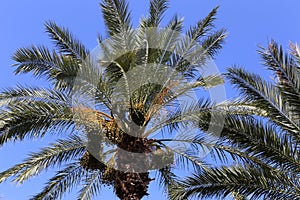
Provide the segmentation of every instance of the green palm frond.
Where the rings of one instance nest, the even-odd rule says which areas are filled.
[[[262,79],[261,77],[255,74],[249,73],[242,69],[234,67],[229,69],[226,75],[232,84],[239,88],[240,92],[245,96],[245,98],[252,102],[254,106],[258,108],[267,112],[270,119],[281,127],[285,130],[289,131],[294,134],[297,139],[300,128],[296,121],[293,121],[290,115],[293,113],[288,112],[289,110],[288,106],[284,103],[282,95],[279,91],[278,88]]]
[[[184,152],[185,149],[176,148],[171,148],[171,150],[170,151],[174,153],[175,162],[174,164],[180,168],[187,171],[191,170],[195,170],[203,168],[205,168],[207,165],[201,158],[200,159],[198,153],[196,153],[192,150],[186,150],[186,152]],[[190,167],[191,165],[192,167],[192,168]]]
[[[286,81],[286,84],[293,88],[294,92],[298,92],[300,91],[299,82],[299,78],[297,75],[298,71],[299,73],[299,69],[297,66],[295,61],[291,55],[287,53],[284,52],[282,46],[277,44],[276,42],[272,40],[267,49],[263,48],[262,46],[258,53],[260,54],[263,60],[264,64],[268,69],[273,71],[276,75],[279,80],[279,84],[285,84],[281,81]]]
[[[213,104],[213,103],[208,100],[203,98],[199,98],[197,102],[189,102],[189,104],[184,104],[184,102],[181,102],[181,107],[171,112],[169,112],[167,116],[163,118],[157,123],[153,124],[151,128],[144,134],[149,135],[156,132],[157,131],[162,131],[162,132],[166,131],[171,134],[175,133],[175,131],[179,131],[180,128],[183,128],[183,130],[188,127],[194,129],[198,129],[198,121],[202,119],[203,122],[208,124],[211,116],[210,115],[210,109],[212,108]],[[171,101],[175,99],[171,99],[170,101],[167,101],[166,105],[162,105],[167,107],[172,105]],[[184,136],[184,132],[183,133],[181,132]]]
[[[128,4],[126,1],[122,0],[103,0],[101,4],[102,11],[104,20],[105,20],[105,24],[108,30],[108,36],[112,36],[116,34],[121,34],[125,33],[125,31],[131,28],[130,13],[128,10]]]
[[[158,170],[156,173],[156,181],[163,190],[165,192],[168,194],[169,193],[169,189],[174,183],[177,176],[173,171],[172,173],[172,168],[169,166],[167,166],[163,168]]]
[[[78,162],[74,162],[76,163],[71,163],[69,164],[63,169],[57,172],[46,184],[46,185],[40,193],[32,197],[31,200],[44,200],[61,199],[65,193],[70,192],[73,188],[77,186],[86,174],[87,173]]]
[[[99,194],[102,184],[101,178],[101,174],[99,171],[95,171],[90,173],[83,179],[83,186],[79,193],[78,199],[92,200],[90,199],[92,199]]]
[[[145,27],[144,25],[145,21],[142,20],[140,23],[140,28],[138,29],[137,36],[138,40],[137,41],[138,44],[137,49],[140,49],[135,56],[138,64],[149,64],[153,63],[160,64],[169,65],[170,60],[171,56],[174,52],[179,40],[182,38],[181,34],[183,27],[183,18],[179,18],[176,14],[166,26],[161,28],[159,27]]]
[[[70,88],[73,84],[76,77],[77,73],[81,66],[79,63],[70,57],[58,54],[54,51],[50,51],[45,47],[41,46],[39,47],[34,46],[27,48],[21,48],[17,50],[13,56],[13,58],[17,63],[12,66],[16,67],[15,72],[16,74],[27,73],[32,72],[34,76],[39,77],[44,77],[48,80],[58,89]]]
[[[225,114],[223,117],[225,118],[224,125],[220,125],[218,120],[212,122],[198,119],[200,130],[207,131],[207,126],[214,126],[216,130],[222,130],[221,135],[222,139],[221,146],[217,145],[216,144],[215,149],[222,148],[222,142],[225,148],[224,151],[228,151],[229,154],[233,149],[237,149],[232,152],[238,156],[242,156],[249,161],[254,161],[259,164],[268,165],[271,167],[280,168],[286,171],[299,171],[300,167],[300,163],[298,159],[299,155],[292,140],[286,135],[286,132],[279,132],[277,128],[271,124],[266,124],[262,121],[248,116],[238,116]],[[232,146],[229,149],[225,146]],[[248,156],[244,157],[246,153]]]
[[[73,115],[70,105],[62,99],[58,99],[62,102],[54,101],[49,101],[51,96],[49,96],[48,102],[35,100],[33,101],[33,97],[29,98],[24,98],[20,101],[15,99],[5,106],[5,109],[1,110],[0,119],[3,123],[3,125],[0,130],[0,143],[1,145],[9,141],[23,140],[25,138],[31,138],[42,137],[47,131],[61,134],[68,131],[72,130],[74,128]],[[44,92],[36,90],[30,92]]]
[[[46,30],[50,37],[51,38],[58,49],[59,53],[63,54],[64,55],[72,57],[75,60],[72,62],[76,61],[81,64],[86,59],[89,54],[89,52],[85,46],[77,39],[71,34],[69,30],[63,27],[59,27],[55,22],[50,21],[45,23]]]
[[[149,17],[143,22],[143,26],[146,27],[157,27],[159,26],[161,21],[162,21],[163,16],[168,7],[168,0],[151,0],[150,4]]]
[[[242,195],[248,196],[252,199],[287,199],[300,198],[298,188],[285,187],[287,186],[291,186],[291,183],[283,177],[268,173],[252,167],[244,168],[236,166],[231,167],[213,168],[202,170],[204,171],[199,172],[192,177],[187,178],[174,185],[171,191],[171,199],[174,200],[188,199],[193,197],[198,199],[216,197],[221,199],[231,196],[233,192],[237,192]]]
[[[166,94],[165,94],[163,103],[162,104],[162,108],[174,105],[177,99],[184,98],[184,96],[188,96],[198,90],[201,89],[205,90],[220,84],[221,84],[225,83],[222,77],[218,75],[211,75],[209,76],[199,78],[197,81],[189,82],[185,82],[183,85],[184,80],[179,84],[175,84],[171,87],[169,87],[171,91]],[[184,118],[185,115],[189,116],[189,115],[194,113],[199,110],[212,108],[212,104],[211,106],[209,102],[204,101],[203,99],[199,99],[195,106],[193,103],[189,108],[185,108],[185,112],[178,110],[177,110],[171,118],[167,118],[170,120],[166,123],[169,124],[172,119],[176,121],[175,117],[176,118],[175,114],[177,111],[177,118]],[[157,95],[156,97],[159,97],[161,95],[162,91],[160,91]],[[165,123],[167,121],[163,121],[159,124]],[[155,114],[157,113],[153,113],[153,115]],[[185,103],[180,103],[183,104]]]
[[[267,50],[262,48],[259,52],[263,59],[264,63],[268,68],[274,72],[277,78],[277,86],[281,93],[283,102],[289,106],[287,112],[291,113],[290,118],[294,121],[300,121],[300,114],[299,109],[297,109],[300,105],[300,94],[299,96],[300,88],[300,79],[299,75],[300,71],[299,65],[297,63],[297,58],[294,56],[284,52],[281,45],[280,47],[274,40],[269,45]],[[293,47],[291,44],[291,48]]]
[[[226,30],[225,29],[221,29],[221,30],[215,32],[211,34],[201,42],[202,48],[204,49],[204,53],[201,53],[205,55],[208,54],[212,59],[222,48],[222,46],[224,42],[224,40],[227,36]]]
[[[216,7],[202,20],[197,23],[197,26],[193,26],[189,29],[184,37],[179,42],[175,51],[178,56],[174,55],[171,61],[173,67],[179,71],[188,72],[192,70],[194,66],[203,66],[208,58],[220,49],[225,38],[227,33],[223,29],[213,33],[212,30],[214,26],[215,17],[218,7]],[[197,46],[200,44],[200,47]]]
[[[29,178],[37,175],[47,168],[60,165],[67,162],[80,157],[84,152],[85,148],[85,144],[81,138],[77,136],[73,135],[66,139],[61,139],[47,147],[41,149],[40,152],[35,153],[31,153],[28,158],[21,163],[16,165],[5,171],[0,173],[0,182],[4,181],[10,177],[14,177],[13,181],[19,183],[23,182]]]
[[[74,85],[68,85],[68,89],[66,92],[72,99],[73,106],[77,106],[76,104],[88,104],[89,101],[95,103],[98,107],[100,105],[106,109],[111,108],[111,96],[113,89],[113,84],[109,81],[107,76],[104,76],[104,70],[98,68],[97,63],[90,58],[87,58],[85,63],[81,67],[81,68],[78,72],[76,77],[73,81]],[[80,98],[81,102],[79,103],[78,100]]]
[[[178,40],[180,40],[182,36],[181,35],[180,36],[183,25],[183,20],[181,19],[182,20],[179,19],[175,16],[167,25],[167,26],[159,31],[158,35],[159,36],[154,39],[153,43],[159,44],[159,48],[161,49],[153,52],[158,54],[156,55],[149,55],[150,59],[150,63],[152,61],[153,63],[160,64],[165,64],[169,62],[171,56],[174,52],[178,43]]]
[[[158,141],[162,143],[167,142],[175,142],[179,144],[183,144],[191,146],[190,147],[190,148],[199,153],[201,152],[205,153],[209,153],[209,156],[216,162],[220,162],[225,164],[230,162],[228,160],[232,161],[248,164],[250,163],[254,165],[259,165],[269,169],[269,170],[273,170],[276,169],[272,167],[263,162],[264,161],[252,155],[250,155],[246,152],[242,151],[242,149],[238,149],[233,147],[229,144],[225,142],[216,142],[216,143],[208,140],[205,136],[206,135],[200,135],[200,134],[195,136],[193,135],[183,135],[182,134],[180,138],[166,138],[158,140]]]
[[[283,170],[296,172],[300,170],[300,163],[298,159],[299,155],[293,143],[285,133],[285,132],[280,133],[275,127],[269,124],[265,124],[261,121],[257,120],[253,118],[243,117],[230,117],[225,123],[224,129],[222,131],[223,137],[228,138],[235,148],[242,149],[249,155],[262,160],[271,166],[280,168]]]
[[[124,0],[103,0],[100,5],[101,7],[104,20],[107,30],[107,34],[110,38],[110,47],[108,48],[114,59],[112,60],[108,60],[109,64],[113,61],[117,68],[122,68],[121,71],[123,70],[127,71],[126,68],[128,68],[132,59],[130,53],[128,56],[128,51],[132,50],[135,44],[135,39],[132,28],[131,19],[130,13],[128,9],[128,3]],[[115,61],[117,57],[122,57],[116,61]]]
[[[0,101],[4,101],[6,104],[11,103],[9,104],[14,104],[19,102],[22,101],[26,101],[30,100],[34,101],[51,102],[55,102],[59,104],[71,104],[70,100],[69,95],[60,91],[42,88],[36,87],[29,87],[31,86],[25,87],[20,85],[14,88],[8,88],[4,90],[0,93]]]
[[[47,48],[43,46],[38,47],[34,46],[27,48],[21,48],[16,51],[12,57],[18,64],[13,65],[18,67],[15,71],[16,74],[25,73],[32,71],[34,75],[38,77],[44,75],[49,75],[50,70],[54,70],[56,69],[58,71],[60,63],[59,57],[53,50],[52,52]]]
[[[15,72],[16,74],[27,73],[32,72],[34,76],[38,77],[44,77],[48,80],[52,82],[53,85],[57,88],[64,88],[70,85],[72,85],[75,78],[78,70],[81,66],[79,64],[69,57],[63,56],[58,54],[54,51],[49,51],[46,47],[42,46],[37,47],[33,46],[28,48],[21,48],[17,50],[13,56],[13,58],[17,63],[12,66],[16,67]]]
[[[202,36],[206,36],[210,34],[209,33],[214,27],[214,22],[216,19],[217,9],[218,11],[219,7],[215,7],[203,20],[198,21],[196,26],[192,26],[186,33],[189,37],[190,38],[192,39],[191,42],[199,40]]]

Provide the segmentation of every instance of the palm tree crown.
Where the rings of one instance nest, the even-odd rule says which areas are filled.
[[[179,107],[178,98],[195,89],[209,87],[223,82],[219,76],[204,77],[196,70],[217,54],[226,36],[224,29],[214,31],[214,22],[217,8],[213,9],[205,18],[187,30],[183,36],[183,20],[176,16],[163,28],[159,28],[163,16],[168,6],[167,0],[152,0],[150,4],[149,15],[141,19],[137,30],[133,29],[128,5],[125,0],[102,0],[101,7],[107,33],[107,39],[98,36],[100,53],[95,62],[91,52],[65,28],[61,27],[50,21],[45,24],[46,30],[55,45],[55,49],[51,50],[44,46],[33,46],[17,50],[13,56],[16,74],[31,73],[37,78],[44,77],[52,84],[50,89],[21,86],[3,91],[0,95],[1,104],[0,119],[4,125],[0,128],[0,145],[13,141],[38,138],[51,133],[59,134],[61,138],[38,152],[30,154],[26,160],[0,173],[0,183],[13,176],[15,182],[21,183],[51,167],[63,166],[46,184],[41,192],[32,197],[32,199],[58,199],[77,185],[81,186],[77,199],[91,199],[98,194],[101,184],[112,185],[116,194],[120,199],[127,200],[141,199],[147,194],[148,186],[151,181],[149,170],[155,170],[158,174],[157,179],[167,190],[173,182],[175,175],[173,171],[174,166],[202,168],[205,164],[195,156],[203,137],[178,139],[178,142],[194,141],[192,150],[184,151],[168,146],[169,136],[190,125],[194,125],[199,119],[198,115],[212,104],[198,99],[193,104]],[[156,83],[146,81],[153,76],[160,82]],[[201,116],[201,120],[210,120],[205,112]],[[153,137],[154,133],[159,133],[160,137]],[[101,70],[95,66],[102,65]]]

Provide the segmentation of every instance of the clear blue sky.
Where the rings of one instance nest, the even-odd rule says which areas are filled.
[[[285,1],[279,0],[247,0],[243,1],[237,0],[229,0],[225,1],[217,0],[171,0],[170,7],[165,18],[167,19],[175,13],[185,17],[185,26],[187,27],[206,15],[209,11],[217,5],[220,5],[217,23],[218,27],[225,27],[229,33],[225,46],[221,53],[217,58],[216,63],[222,73],[226,68],[235,64],[241,65],[250,71],[256,72],[269,76],[260,64],[260,59],[256,52],[258,45],[266,46],[268,40],[273,38],[287,48],[289,41],[296,42],[300,42],[300,27],[298,22],[300,6],[300,0],[289,0]],[[17,48],[34,44],[42,44],[50,46],[51,43],[44,31],[43,23],[47,20],[53,20],[60,24],[69,28],[88,48],[92,49],[97,45],[96,38],[98,32],[104,34],[104,28],[102,18],[98,4],[99,0],[78,1],[64,0],[48,0],[38,1],[30,0],[26,1],[12,0],[1,1],[0,12],[0,24],[1,28],[0,35],[0,88],[15,86],[17,83],[32,84],[43,84],[43,82],[34,80],[29,75],[23,76],[13,76],[13,70],[10,66],[13,62],[10,57]],[[0,196],[5,200],[19,200],[28,199],[28,195],[38,192],[52,171],[33,179],[21,186],[17,187],[8,182],[0,185]],[[0,171],[4,170],[23,159],[28,151],[32,151],[37,147],[48,142],[49,137],[41,141],[10,144],[0,148]],[[130,0],[130,7],[132,11],[134,22],[137,23],[139,18],[147,13],[148,4],[148,0]],[[158,191],[159,189],[153,185],[150,190],[151,195],[146,199],[164,199]],[[113,200],[112,194],[104,189],[103,193],[100,199],[108,199]],[[227,96],[230,98],[235,94],[230,86],[226,85]],[[64,198],[68,200],[75,198],[71,195]]]

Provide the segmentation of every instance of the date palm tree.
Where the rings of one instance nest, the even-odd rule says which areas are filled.
[[[102,185],[112,185],[116,195],[123,200],[141,200],[147,193],[149,183],[153,180],[148,173],[152,170],[157,172],[156,180],[168,189],[176,176],[173,171],[175,166],[184,169],[188,167],[203,168],[205,163],[196,156],[197,144],[187,151],[168,146],[168,142],[173,140],[170,135],[177,133],[189,124],[195,124],[191,114],[191,109],[200,111],[214,105],[200,99],[190,105],[180,107],[178,98],[196,89],[206,88],[221,83],[223,79],[214,75],[206,77],[196,71],[218,53],[226,36],[224,29],[214,31],[214,22],[217,8],[213,9],[206,17],[188,29],[185,35],[180,35],[183,31],[183,20],[175,15],[163,30],[159,28],[164,13],[168,6],[167,0],[152,0],[150,4],[149,15],[141,19],[137,30],[133,29],[128,5],[125,0],[102,0],[101,7],[107,34],[106,39],[99,37],[100,55],[94,55],[66,29],[50,21],[45,24],[46,30],[55,46],[54,51],[44,46],[34,46],[18,49],[13,56],[16,74],[32,73],[36,78],[46,78],[51,84],[50,88],[20,86],[2,91],[0,95],[1,108],[0,115],[1,126],[0,131],[0,145],[10,142],[41,138],[49,134],[55,134],[59,139],[35,153],[30,154],[26,160],[0,173],[0,183],[12,177],[14,182],[21,183],[37,175],[51,167],[60,167],[59,171],[47,182],[43,190],[31,199],[58,199],[75,187],[80,186],[78,199],[91,199],[97,195]],[[149,77],[159,78],[159,83],[146,82]],[[203,112],[202,120],[209,120],[207,112]],[[146,84],[142,84],[134,80],[144,80]],[[141,84],[135,90],[131,91],[136,84]],[[104,67],[100,69],[94,66],[99,64]],[[162,48],[153,48],[153,43]],[[161,134],[155,138],[153,134]],[[201,137],[197,136],[199,142]]]
[[[290,44],[290,52],[284,53],[282,46],[278,45],[275,41],[271,41],[267,48],[261,48],[259,52],[262,57],[264,65],[273,73],[275,77],[272,82],[264,80],[261,76],[248,72],[242,68],[234,67],[228,69],[226,76],[233,85],[240,91],[241,97],[237,100],[226,104],[220,105],[221,109],[226,110],[226,120],[224,128],[222,132],[223,138],[216,147],[223,148],[227,155],[233,155],[235,159],[232,165],[225,165],[218,167],[213,167],[200,170],[192,176],[180,181],[173,187],[172,194],[173,199],[186,199],[189,197],[195,197],[199,198],[208,197],[216,197],[223,198],[232,195],[237,199],[300,199],[300,184],[299,180],[300,170],[299,153],[300,123],[299,119],[300,113],[300,50],[298,46],[294,44]],[[204,125],[200,123],[200,127]]]

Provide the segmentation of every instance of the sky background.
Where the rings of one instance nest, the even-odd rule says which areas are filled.
[[[200,19],[206,16],[215,6],[220,5],[217,23],[218,28],[226,28],[229,34],[223,49],[215,61],[220,71],[224,73],[226,68],[235,64],[243,67],[250,71],[259,73],[266,77],[270,76],[261,64],[261,60],[256,51],[259,45],[266,46],[267,42],[273,39],[282,44],[286,50],[290,41],[300,43],[300,27],[298,22],[300,5],[300,0],[264,0],[260,1],[256,0],[229,0],[225,1],[215,0],[171,0],[169,9],[166,14],[165,19],[167,20],[176,13],[185,18],[185,27],[193,25]],[[25,1],[13,0],[3,0],[0,5],[0,24],[1,28],[0,35],[0,88],[13,87],[17,84],[36,85],[45,85],[44,81],[32,79],[31,75],[14,76],[11,56],[17,48],[37,44],[41,44],[52,47],[51,42],[48,38],[43,25],[45,21],[51,20],[70,29],[89,49],[93,49],[97,44],[96,37],[98,33],[105,34],[104,25],[99,7],[99,0],[80,1],[76,0],[45,0],[41,1],[29,0]],[[0,172],[25,158],[27,153],[48,142],[51,138],[46,138],[41,140],[11,144],[0,147]],[[39,177],[31,179],[23,185],[17,187],[9,182],[0,185],[0,197],[4,200],[21,200],[28,199],[29,195],[38,192],[53,170],[49,170],[48,172]],[[133,21],[136,26],[139,18],[146,15],[148,8],[148,0],[129,0]],[[164,199],[158,187],[152,184],[150,190],[151,195],[144,199]],[[99,199],[116,199],[110,192],[104,189]],[[227,98],[232,98],[236,94],[230,86],[226,85]],[[75,198],[74,194],[68,195],[63,199],[71,200]]]

